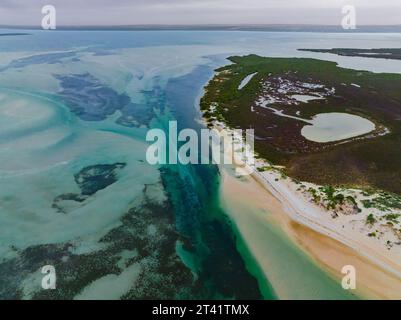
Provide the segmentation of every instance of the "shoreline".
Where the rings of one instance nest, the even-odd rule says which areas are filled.
[[[261,176],[256,173],[251,177],[256,181],[263,186],[263,188],[281,202],[285,213],[290,220],[290,227],[287,226],[287,230],[290,229],[290,236],[319,263],[323,264],[333,273],[338,277],[342,278],[341,270],[344,265],[354,265],[357,271],[357,281],[366,289],[362,291],[372,291],[373,297],[389,299],[401,299],[401,267],[399,263],[397,265],[397,254],[392,254],[373,243],[368,243],[368,239],[364,239],[358,233],[351,234],[341,229],[328,218],[324,216],[325,212],[316,210],[317,214],[321,213],[321,216],[315,215],[308,210],[314,211],[313,204],[308,208],[297,207],[296,199],[292,199],[285,196],[274,188],[274,185],[264,180],[260,181]],[[379,278],[387,278],[380,285],[376,282],[381,280],[379,279],[371,280],[380,274]],[[328,256],[325,250],[331,250],[332,257]],[[343,264],[340,264],[338,259],[344,260]],[[367,292],[364,292],[364,294],[371,295]]]
[[[241,215],[252,215],[263,223],[269,221],[274,224],[301,250],[318,266],[339,282],[338,286],[344,291],[341,286],[341,280],[344,276],[341,272],[342,267],[346,265],[354,265],[357,272],[357,290],[350,292],[364,298],[375,299],[401,299],[401,260],[398,252],[391,252],[380,246],[371,239],[365,237],[349,228],[341,227],[333,221],[327,211],[297,194],[295,190],[296,184],[289,177],[283,180],[279,171],[272,170],[263,172],[255,171],[247,177],[230,177],[232,171],[244,169],[243,163],[235,158],[230,169],[224,166],[219,166],[222,176],[221,197],[224,201],[227,213],[234,222],[245,243],[267,279],[272,280],[271,267],[265,257],[264,248],[267,244],[255,237],[245,224]],[[288,288],[279,288],[286,285],[277,283],[271,283],[279,298],[290,299],[295,298]],[[259,210],[256,214],[246,208],[247,204]],[[257,166],[266,165],[262,160],[257,160]],[[215,127],[224,138],[222,128]],[[245,204],[244,211],[237,212],[241,206]],[[237,205],[228,205],[231,200]]]
[[[344,265],[354,265],[357,271],[357,290],[351,292],[362,298],[375,299],[401,299],[401,285],[400,278],[385,267],[385,262],[379,263],[377,258],[372,260],[370,255],[366,256],[361,248],[355,249],[328,234],[323,233],[312,225],[299,222],[289,215],[283,203],[267,190],[253,177],[243,180],[230,176],[226,169],[221,170],[222,178],[221,194],[226,203],[233,202],[231,206],[225,205],[227,213],[236,225],[238,230],[252,255],[264,273],[265,277],[270,280],[279,298],[288,299],[294,298],[291,288],[286,288],[284,283],[275,282],[271,270],[272,266],[265,256],[265,247],[271,244],[256,239],[252,227],[247,219],[254,219],[261,223],[269,223],[283,232],[288,239],[311,259],[321,269],[325,271],[338,282],[338,286],[342,291],[341,280],[344,275],[340,273]],[[241,203],[257,209],[258,213],[242,210]],[[245,199],[243,192],[247,192]],[[238,200],[242,193],[243,198]],[[240,216],[250,216],[245,218]]]
[[[236,142],[242,142],[241,147],[231,146],[220,153],[223,158],[232,160],[231,166],[219,165],[222,181],[220,193],[224,208],[236,227],[237,232],[277,293],[280,298],[295,298],[290,288],[284,287],[292,282],[283,276],[281,282],[273,278],[282,276],[278,270],[272,270],[272,262],[267,260],[264,254],[277,254],[269,251],[268,237],[264,235],[262,225],[268,230],[273,224],[301,251],[317,266],[328,274],[335,282],[334,293],[340,287],[343,294],[346,290],[342,289],[341,282],[345,275],[341,273],[343,267],[351,265],[356,269],[357,290],[350,293],[375,299],[401,299],[401,221],[400,195],[382,190],[373,190],[345,183],[335,183],[335,179],[329,182],[323,180],[318,184],[293,179],[285,174],[282,167],[273,165],[268,161],[269,155],[260,150],[261,154],[256,155],[256,166],[250,168],[241,155],[236,154],[232,149],[236,149],[244,151],[248,149],[243,137],[235,132],[233,128],[243,128],[238,124],[232,128],[226,125],[223,113],[229,110],[224,101],[220,104],[218,97],[221,90],[231,90],[230,83],[227,88],[217,85],[227,80],[225,74],[239,70],[223,69],[212,80],[216,85],[201,106],[203,124],[210,129],[215,129],[220,140],[232,139]],[[243,81],[252,74],[253,69],[243,74]],[[233,106],[248,107],[236,99]],[[325,89],[327,94],[335,92],[335,87]],[[232,177],[233,172],[250,176]],[[384,127],[380,127],[384,135],[390,131]],[[209,91],[209,85],[203,89],[206,96]],[[351,187],[334,187],[338,185],[350,185]],[[248,123],[246,127],[254,128],[253,124]],[[280,89],[283,81],[278,77]],[[338,175],[337,169],[330,174]],[[275,241],[275,237],[270,237],[270,241]],[[271,71],[266,67],[264,72]],[[277,255],[269,259],[274,260]],[[251,113],[255,111],[252,106]],[[233,85],[238,85],[234,80]]]
[[[251,176],[270,193],[274,195],[283,205],[288,216],[294,221],[309,228],[336,240],[353,249],[358,251],[362,254],[380,264],[399,277],[401,281],[401,264],[395,262],[396,259],[395,254],[383,254],[383,248],[379,248],[374,242],[367,243],[369,239],[362,239],[351,234],[345,230],[339,230],[335,224],[329,219],[327,219],[327,212],[311,203],[308,203],[297,197],[297,194],[293,194],[289,187],[279,181],[275,181],[276,185],[275,187],[272,181],[272,176],[268,180],[265,175],[255,173]]]

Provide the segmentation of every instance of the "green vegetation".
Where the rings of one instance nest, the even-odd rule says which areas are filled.
[[[385,219],[390,222],[397,223],[399,222],[398,219],[401,215],[399,214],[389,214],[385,216]]]
[[[301,51],[306,51],[324,53],[330,53],[339,55],[344,56],[353,56],[369,58],[379,58],[386,59],[401,60],[401,49],[395,48],[368,49],[353,49],[337,48],[332,49],[298,49]]]
[[[340,68],[333,62],[311,59],[289,58],[267,58],[253,55],[242,57],[230,57],[232,64],[217,70],[216,76],[211,80],[201,101],[201,108],[211,127],[214,118],[222,119],[229,127],[246,129],[252,127],[259,138],[255,143],[255,150],[260,156],[274,165],[284,166],[286,175],[292,178],[317,184],[389,191],[396,194],[401,194],[401,126],[399,120],[401,116],[401,74],[376,73]],[[300,121],[275,115],[271,110],[256,106],[255,102],[263,93],[266,82],[279,87],[280,78],[290,82],[317,84],[322,85],[326,88],[334,88],[336,93],[321,100],[315,100],[297,105],[285,104],[270,104],[286,114],[296,116],[297,110],[305,120],[319,113],[342,112],[356,114],[371,120],[376,124],[379,131],[375,135],[342,143],[317,143],[306,140],[301,134],[301,129],[305,124]],[[245,77],[258,72],[242,90],[238,90],[238,86]],[[396,207],[400,205],[386,198],[382,204],[386,207]],[[389,128],[390,134],[379,135],[383,127]],[[345,200],[339,195],[331,200],[337,203]],[[366,202],[365,206],[375,206],[383,200],[372,203]],[[355,83],[361,87],[351,86]]]
[[[325,186],[327,187],[321,187],[320,190],[324,193],[326,197],[325,199],[327,203],[327,209],[334,209],[339,205],[343,204],[345,200],[345,196],[343,194],[339,193],[337,193],[334,187],[330,186]]]
[[[401,209],[401,197],[397,195],[384,192],[380,193],[378,197],[370,199],[362,200],[362,202],[365,208],[375,208],[380,210],[381,211],[389,211],[393,209]]]
[[[317,203],[321,201],[321,198],[317,191],[318,190],[312,189],[314,188],[309,188],[308,191],[312,194],[313,200]]]
[[[348,201],[356,206],[357,206],[357,203],[354,197],[350,196],[347,196],[346,198]]]
[[[377,220],[376,219],[373,214],[369,214],[367,218],[366,223],[371,225],[375,224]]]
[[[314,203],[321,203],[325,205],[328,210],[335,210],[340,205],[347,203],[353,205],[358,212],[362,211],[358,207],[356,200],[351,196],[345,196],[337,190],[332,186],[328,186],[324,187],[320,187],[317,191],[317,189],[311,187],[307,190],[312,196]]]

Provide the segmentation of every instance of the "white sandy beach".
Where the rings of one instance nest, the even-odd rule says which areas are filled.
[[[294,211],[290,201],[280,200],[254,178],[236,178],[223,169],[222,174],[223,179],[221,191],[221,195],[225,202],[230,216],[236,224],[244,240],[268,279],[278,279],[273,285],[280,298],[289,299],[295,297],[291,287],[283,287],[278,278],[273,276],[269,259],[266,255],[266,247],[271,245],[263,241],[264,237],[259,237],[254,227],[254,223],[259,224],[276,222],[277,226],[320,265],[325,267],[337,279],[340,287],[342,277],[341,270],[343,266],[352,265],[357,269],[357,293],[364,297],[382,299],[401,299],[401,279],[400,274],[401,268],[397,261],[398,257],[368,242],[356,233],[354,237],[340,229],[335,225],[329,226],[328,222],[315,216],[308,216],[308,211]]]
[[[277,279],[272,284],[280,298],[290,299],[299,297],[289,288],[284,287],[278,272],[273,275],[274,271],[266,253],[266,248],[270,246],[255,228],[259,228],[265,223],[273,223],[309,255],[314,260],[334,277],[338,279],[340,287],[342,277],[341,270],[343,266],[352,265],[356,268],[357,276],[357,294],[365,298],[382,299],[401,299],[401,250],[398,246],[389,251],[382,242],[368,237],[360,230],[361,220],[357,223],[350,218],[344,217],[334,220],[326,210],[313,203],[297,191],[298,185],[289,178],[282,178],[280,171],[272,170],[263,172],[255,171],[250,176],[240,177],[235,177],[233,168],[242,168],[243,164],[237,159],[234,166],[221,166],[222,179],[221,194],[225,208],[237,227],[244,241],[268,279]],[[264,166],[263,162],[257,160],[257,166]],[[225,134],[226,130],[220,133]]]

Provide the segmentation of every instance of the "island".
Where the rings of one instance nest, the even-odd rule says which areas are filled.
[[[268,193],[278,199],[291,219],[303,226],[336,240],[373,261],[393,274],[398,284],[401,270],[401,142],[401,74],[376,73],[341,68],[334,62],[302,58],[272,58],[249,55],[229,57],[230,64],[218,69],[206,87],[200,105],[206,125],[221,132],[253,128],[255,133],[256,171],[251,175]]]
[[[401,49],[397,48],[388,48],[368,49],[364,49],[342,48],[334,48],[332,49],[299,49],[299,51],[306,51],[320,53],[329,53],[338,55],[343,56],[358,57],[373,58],[377,58],[397,60],[401,60]]]

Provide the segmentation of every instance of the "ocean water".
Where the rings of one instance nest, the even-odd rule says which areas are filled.
[[[147,164],[145,135],[149,128],[167,128],[169,120],[177,120],[180,128],[201,128],[198,104],[204,86],[212,76],[214,69],[227,63],[227,56],[254,53],[267,56],[314,57],[338,62],[341,66],[378,72],[401,72],[400,61],[366,59],[296,51],[297,48],[357,47],[366,48],[396,47],[401,39],[400,34],[339,34],[191,31],[28,31],[31,35],[0,37],[0,211],[0,298],[100,299],[179,298],[278,299],[271,281],[260,275],[257,265],[236,233],[220,204],[219,193],[219,172],[215,166],[152,166]],[[316,292],[324,292],[323,298],[350,298],[349,294],[338,289],[338,284],[286,240],[285,236],[266,227],[266,239],[274,243],[266,253],[277,267],[291,255],[291,272],[297,294],[304,293],[304,298],[316,297]],[[57,290],[47,291],[40,289],[41,267],[48,264],[54,265],[57,273]],[[311,276],[316,289],[309,286]]]

